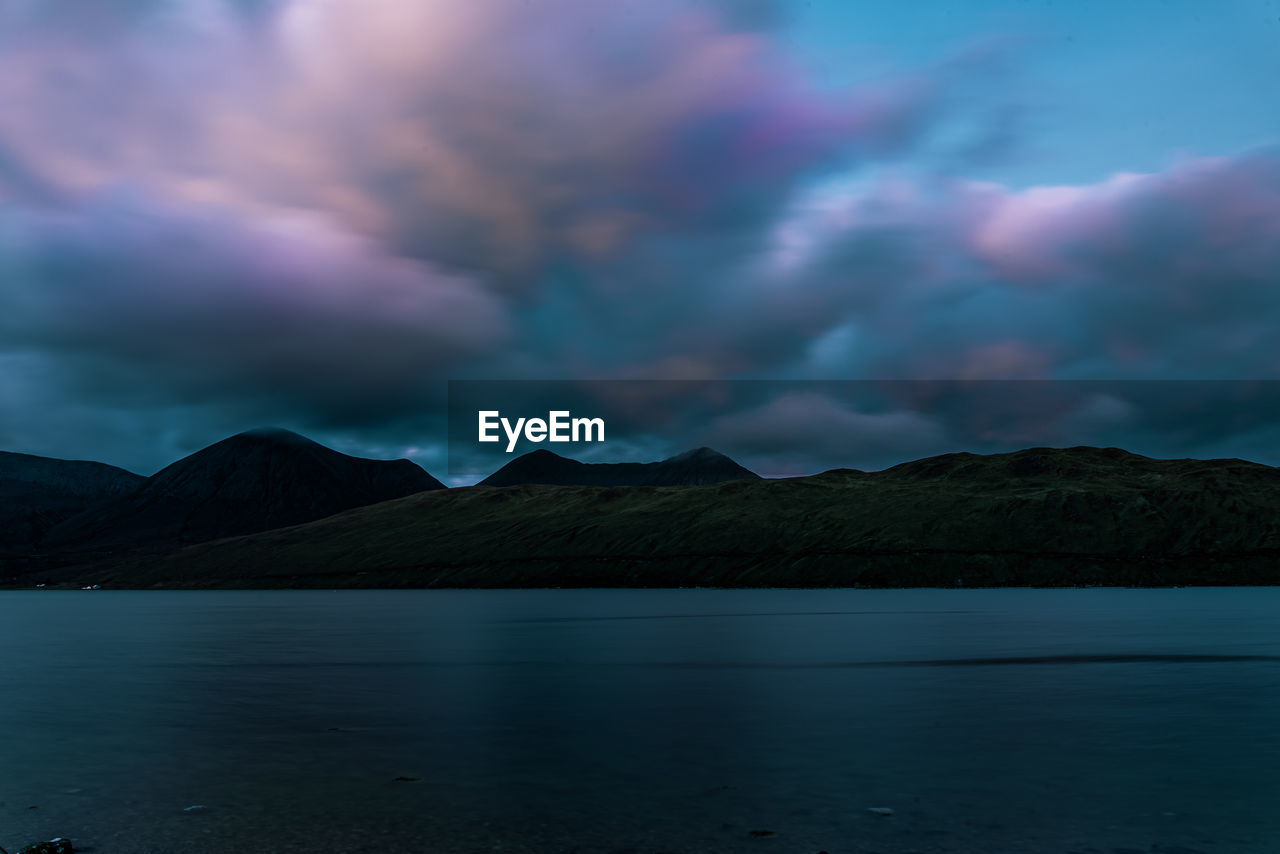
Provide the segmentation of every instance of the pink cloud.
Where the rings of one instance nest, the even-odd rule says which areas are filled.
[[[1120,174],[1096,185],[1069,187],[1037,187],[1015,192],[975,187],[973,199],[978,212],[969,237],[973,253],[1010,280],[1030,283],[1059,281],[1104,274],[1137,260],[1158,269],[1175,281],[1213,275],[1228,277],[1256,274],[1275,261],[1280,240],[1280,167],[1273,152],[1261,151],[1235,158],[1208,158],[1183,162],[1160,174]]]
[[[124,178],[173,203],[226,203],[247,211],[300,207],[323,212],[341,227],[381,241],[397,252],[504,274],[520,272],[558,252],[606,253],[643,230],[678,230],[739,213],[742,205],[787,191],[792,181],[848,152],[906,147],[929,121],[938,84],[926,78],[832,97],[815,92],[763,34],[732,27],[704,4],[668,0],[620,8],[583,0],[480,4],[449,0],[424,5],[387,0],[292,0],[251,26],[215,3],[203,12],[156,14],[99,42],[78,29],[32,28],[11,39],[0,67],[0,140],[25,169],[67,192],[86,192]]]

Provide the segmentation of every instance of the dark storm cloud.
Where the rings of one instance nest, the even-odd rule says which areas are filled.
[[[427,377],[466,355],[490,349],[501,341],[505,318],[496,301],[470,281],[441,273],[418,261],[387,257],[361,240],[308,219],[242,219],[225,210],[169,209],[146,198],[118,193],[74,211],[23,216],[8,230],[0,265],[7,308],[0,325],[9,348],[91,355],[102,374],[115,367],[148,379],[126,385],[136,394],[157,393],[176,397],[286,397],[296,405],[342,408],[416,395]]]

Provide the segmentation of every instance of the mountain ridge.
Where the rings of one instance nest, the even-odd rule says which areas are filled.
[[[1238,584],[1280,584],[1280,469],[1241,460],[1157,460],[1114,449],[1037,448],[999,455],[941,455],[869,473],[845,468],[798,478],[739,480],[699,486],[478,486],[422,493],[338,514],[312,523],[188,547],[129,566],[79,568],[75,575],[113,586],[246,587],[531,587],[1007,586]]]
[[[161,469],[128,494],[60,522],[47,532],[43,544],[52,549],[118,549],[194,542],[250,533],[311,521],[340,511],[445,486],[409,460],[373,460],[345,455],[290,431],[267,428],[241,432],[201,449]]]
[[[129,493],[145,481],[144,477],[108,464],[84,460],[66,460],[14,452],[0,451],[0,554],[17,553],[34,548],[48,530],[60,522],[109,500]]]

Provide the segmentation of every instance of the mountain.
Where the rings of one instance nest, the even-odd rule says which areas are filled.
[[[144,481],[137,489],[106,504],[77,515],[51,528],[44,540],[49,550],[120,549],[202,541],[256,532],[312,521],[341,511],[443,487],[441,483],[409,460],[382,461],[347,456],[287,430],[267,429],[240,433],[177,461]]]
[[[948,454],[873,472],[838,470],[801,478],[739,480],[694,487],[482,486],[423,493],[337,515],[305,525],[195,546],[126,566],[81,569],[72,579],[116,586],[336,587],[771,586],[999,586],[1280,584],[1280,469],[1239,460],[1156,460],[1109,448],[1036,449],[998,455]]]
[[[513,460],[478,484],[482,486],[507,486],[529,484],[607,486],[676,486],[699,485],[744,479],[759,479],[759,475],[743,467],[728,457],[709,448],[701,447],[658,462],[646,463],[584,463],[541,449],[526,454]]]
[[[116,467],[96,462],[63,460],[10,452],[0,452],[0,554],[22,553],[33,549],[50,527],[67,518],[111,499],[131,493],[144,482],[145,478]]]

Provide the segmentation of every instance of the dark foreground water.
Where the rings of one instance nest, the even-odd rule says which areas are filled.
[[[92,592],[0,592],[0,844],[9,849],[60,834],[99,854],[210,852],[761,852],[1151,854],[1275,854],[1280,851],[1280,588],[1159,590]]]

